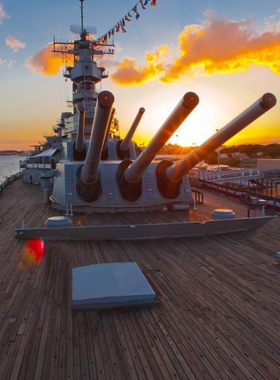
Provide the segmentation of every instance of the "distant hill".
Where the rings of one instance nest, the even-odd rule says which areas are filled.
[[[23,152],[24,151],[10,150],[0,150],[0,155],[17,155]]]
[[[251,158],[257,157],[276,158],[280,158],[280,144],[275,143],[275,144],[262,145],[260,144],[250,144],[233,146],[225,147],[220,150],[220,154],[242,153],[247,155]],[[173,144],[167,144],[160,150],[159,154],[187,154],[197,147],[190,146],[192,147],[182,147],[176,144],[172,145]],[[217,155],[214,151],[212,154]]]
[[[251,144],[232,146],[228,146],[224,147],[219,151],[220,155],[226,155],[228,158],[220,158],[220,163],[235,167],[247,165],[255,166],[258,158],[265,158],[276,159],[280,158],[280,144],[275,143],[275,144],[262,145],[260,144]],[[182,147],[178,145],[166,144],[159,152],[160,155],[185,155],[198,147]],[[205,162],[208,164],[217,164],[219,160],[218,153],[214,151],[205,158]],[[243,161],[242,157],[238,157],[238,154],[245,155],[247,156],[247,161]]]
[[[228,154],[235,153],[242,153],[247,155],[251,158],[257,157],[274,158],[280,158],[280,144],[275,143],[273,144],[264,145],[256,144],[250,144],[234,146],[230,147],[226,147],[221,150],[220,153],[224,153]]]

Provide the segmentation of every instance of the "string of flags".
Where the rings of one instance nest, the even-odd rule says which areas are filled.
[[[142,9],[145,10],[148,3],[152,6],[156,6],[156,4],[157,0],[139,0],[135,5],[115,26],[96,40],[97,43],[107,43],[107,41],[117,33],[121,31],[126,34],[126,22],[129,22],[133,19],[134,15],[136,20],[140,19],[140,15],[138,11],[140,5]]]

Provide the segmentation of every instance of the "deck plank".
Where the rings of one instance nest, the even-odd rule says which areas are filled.
[[[78,379],[168,379],[280,379],[280,266],[276,259],[276,253],[279,249],[279,237],[280,219],[276,218],[257,230],[211,237],[152,240],[148,241],[46,242],[44,261],[40,263],[27,263],[23,255],[25,242],[14,238],[14,228],[20,226],[22,222],[31,226],[42,225],[48,217],[56,215],[57,211],[43,203],[43,196],[38,187],[23,185],[20,181],[16,181],[0,195],[1,224],[0,229],[0,379]],[[71,268],[89,264],[136,261],[156,293],[157,306],[101,312],[71,310]],[[84,218],[84,222],[107,224],[141,223],[209,219],[214,208],[232,208],[240,218],[248,215],[244,204],[205,190],[205,205],[197,205],[197,211],[129,214],[90,215]]]

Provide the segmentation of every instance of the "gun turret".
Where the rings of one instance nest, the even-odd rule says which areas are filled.
[[[277,101],[275,96],[270,93],[266,93],[247,109],[221,129],[217,133],[211,137],[199,147],[194,150],[181,160],[174,163],[167,161],[160,162],[156,170],[158,189],[163,196],[167,198],[174,198],[178,196],[183,176],[198,163],[205,158],[208,154],[212,152],[251,123],[270,109],[275,106]]]
[[[177,106],[145,149],[133,163],[129,160],[123,161],[119,166],[117,172],[117,181],[123,198],[129,201],[135,201],[142,195],[142,176],[144,171],[155,157],[158,152],[198,104],[199,100],[198,96],[192,92],[188,92],[183,97]]]
[[[81,106],[79,109],[79,120],[76,138],[75,144],[74,142],[73,147],[73,157],[75,161],[82,161],[85,159],[86,155],[86,148],[84,144],[84,140],[85,120],[85,109]]]
[[[99,165],[101,156],[101,152],[106,134],[108,123],[112,110],[114,100],[114,96],[108,91],[104,91],[99,94],[94,121],[87,154],[84,165],[80,166],[77,173],[77,191],[80,198],[87,202],[94,202],[100,195],[102,190],[100,180]]]
[[[121,159],[129,158],[129,147],[132,140],[134,134],[145,111],[145,108],[141,107],[138,112],[126,136],[123,140],[120,140],[117,145],[117,154],[120,160]]]

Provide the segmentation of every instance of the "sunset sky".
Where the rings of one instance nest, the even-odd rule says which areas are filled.
[[[200,144],[267,92],[273,92],[278,97],[278,105],[231,140],[230,144],[280,142],[280,2],[276,0],[257,1],[253,0],[157,0],[154,7],[149,0],[144,10],[138,0],[84,0],[84,24],[97,27],[96,37],[100,37],[112,28],[138,3],[137,12],[131,11],[131,21],[125,24],[126,33],[120,32],[115,34],[115,54],[102,62],[111,76],[102,82],[100,89],[108,89],[115,95],[115,106],[123,138],[139,108],[143,106],[146,110],[135,136],[136,142],[147,144],[187,91],[194,91],[199,97],[201,102],[169,141],[184,146]],[[61,41],[73,40],[75,36],[70,30],[69,25],[80,24],[80,2],[76,0],[51,0],[47,2],[12,0],[0,0],[0,76],[1,80],[0,105],[0,149],[27,149],[32,145],[44,141],[43,134],[50,134],[62,111],[67,111],[67,100],[71,100],[71,85],[62,78],[63,66],[71,63],[71,57],[62,63],[60,56],[55,58],[50,53],[53,37]],[[136,20],[137,13],[140,17]]]

